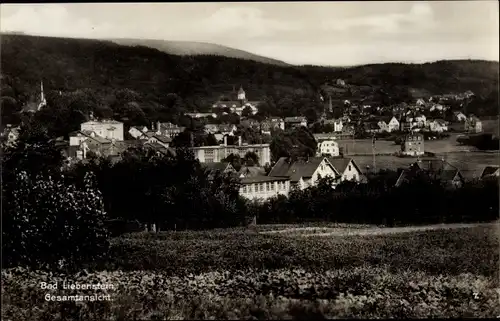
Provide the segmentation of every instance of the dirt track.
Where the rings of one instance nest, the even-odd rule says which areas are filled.
[[[423,226],[401,227],[397,227],[391,228],[387,227],[379,228],[375,227],[371,228],[351,229],[345,228],[301,228],[280,230],[261,232],[263,234],[284,234],[288,236],[315,237],[326,236],[352,236],[375,235],[397,234],[401,233],[445,229],[453,229],[466,228],[480,226],[486,226],[494,224],[500,227],[499,223],[476,223],[472,224],[442,224]],[[314,232],[318,230],[322,231],[330,230],[332,231],[317,233]],[[293,233],[298,232],[300,233]]]

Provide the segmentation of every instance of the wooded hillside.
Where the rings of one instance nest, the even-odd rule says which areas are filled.
[[[359,100],[367,99],[374,103],[383,103],[383,95],[392,97],[391,102],[410,101],[421,94],[438,94],[459,93],[471,90],[488,104],[481,107],[481,114],[496,115],[498,108],[498,62],[480,61],[444,61],[422,64],[384,64],[342,68],[310,66],[279,66],[252,61],[218,56],[181,56],[171,55],[152,48],[123,46],[107,41],[57,38],[3,34],[1,40],[2,121],[9,122],[9,115],[19,110],[39,88],[40,81],[43,80],[49,105],[62,104],[60,97],[71,96],[66,105],[75,102],[74,97],[80,95],[87,97],[82,104],[91,104],[85,108],[96,109],[105,114],[121,114],[117,109],[135,109],[136,118],[146,124],[158,120],[174,119],[184,111],[189,110],[205,111],[222,95],[230,93],[234,87],[244,86],[248,100],[262,100],[266,102],[265,112],[279,116],[306,115],[318,114],[324,109],[318,94],[331,92],[336,105],[343,99]],[[331,86],[337,78],[345,79],[347,88]]]

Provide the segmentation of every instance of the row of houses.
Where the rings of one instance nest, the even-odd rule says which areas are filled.
[[[248,199],[263,201],[278,195],[288,196],[293,189],[302,190],[316,185],[321,178],[329,177],[333,179],[333,189],[342,181],[350,181],[360,184],[367,182],[366,177],[356,163],[353,158],[315,157],[293,160],[281,157],[266,176],[264,169],[257,167],[242,167],[238,172],[228,163],[220,163],[204,164],[207,169],[229,173],[233,173],[240,179],[240,195]],[[464,177],[458,168],[444,160],[434,159],[423,159],[413,163],[407,168],[398,169],[398,176],[393,186],[398,187],[414,179],[418,173],[422,173],[433,179],[437,180],[447,188],[459,188],[465,183]],[[487,166],[481,175],[482,179],[500,176],[499,166]]]

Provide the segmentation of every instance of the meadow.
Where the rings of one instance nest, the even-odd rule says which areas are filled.
[[[50,274],[19,269],[2,270],[2,318],[6,320],[80,320],[181,319],[280,319],[299,318],[478,317],[492,317],[500,315],[498,271],[499,224],[490,224],[457,229],[435,230],[401,234],[333,237],[302,237],[293,233],[263,234],[259,232],[271,230],[269,226],[250,229],[238,228],[225,230],[146,233],[135,233],[113,239],[108,259],[74,275]],[[43,296],[48,292],[62,295],[69,290],[40,290],[40,282],[69,280],[82,283],[112,283],[116,288],[102,291],[111,296],[112,301],[88,302],[46,302]],[[354,229],[354,226],[337,226],[338,229]],[[279,226],[283,230],[291,226]]]
[[[470,179],[479,178],[485,166],[499,165],[499,154],[492,152],[457,152],[435,155],[439,158],[444,158],[451,164],[455,166],[459,169],[466,179]],[[407,158],[385,155],[375,157],[377,170],[384,169],[396,170],[399,168],[406,168],[411,164],[417,161],[417,158]],[[366,166],[373,167],[373,157],[366,155],[356,155],[352,157],[361,170],[362,171],[366,171]]]
[[[459,145],[456,140],[458,136],[457,134],[450,134],[450,136],[446,138],[438,140],[427,140],[424,142],[425,146],[425,151],[430,152],[437,153],[464,152],[474,150],[474,148],[469,146]],[[364,155],[372,155],[372,139],[357,139],[355,140],[338,140],[339,147],[343,147],[349,156]],[[393,154],[401,150],[401,146],[393,141],[380,139],[375,141],[375,154]]]

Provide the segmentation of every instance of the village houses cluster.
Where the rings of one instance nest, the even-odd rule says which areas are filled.
[[[425,114],[434,110],[441,111],[446,110],[446,99],[464,99],[470,97],[472,93],[468,92],[459,97],[446,95],[430,97],[427,101],[419,99],[412,105],[391,107],[394,115],[376,117],[370,112],[371,106],[356,106],[344,100],[344,115],[336,119],[327,119],[325,112],[318,121],[324,124],[329,124],[333,130],[328,133],[314,133],[317,144],[317,152],[315,157],[292,159],[281,157],[272,165],[270,147],[268,143],[250,144],[242,141],[242,136],[235,137],[238,129],[235,124],[216,124],[206,121],[204,127],[205,133],[214,135],[219,144],[211,146],[191,146],[194,155],[207,169],[233,173],[241,180],[240,194],[246,198],[264,200],[279,194],[287,196],[293,188],[305,189],[316,184],[321,177],[333,177],[334,186],[345,180],[361,183],[366,181],[365,175],[353,157],[344,157],[337,142],[339,138],[352,137],[355,125],[361,123],[367,133],[375,134],[385,132],[406,132],[401,149],[403,155],[424,156],[424,136],[420,132],[429,131],[438,133],[448,131],[448,123],[441,118],[428,119]],[[144,146],[151,147],[159,153],[175,154],[175,150],[171,145],[173,139],[186,129],[175,124],[157,122],[147,126],[133,126],[125,133],[124,123],[114,120],[96,120],[91,114],[89,120],[81,124],[81,129],[69,134],[69,143],[66,150],[66,156],[71,161],[81,161],[87,159],[90,154],[100,155],[118,159],[123,151],[132,146]],[[270,135],[274,131],[300,127],[311,127],[305,116],[293,117],[269,117],[261,121],[246,117],[241,117],[240,125],[250,128],[262,135]],[[401,171],[397,184],[402,184],[414,168],[424,168],[428,171],[439,172],[441,178],[453,186],[457,186],[463,183],[463,177],[458,169],[443,160],[428,160],[418,159],[409,169]],[[211,113],[187,113],[191,118],[206,119],[216,118],[221,108],[241,116],[245,108],[249,108],[252,115],[258,112],[259,101],[248,101],[244,90],[240,87],[235,100],[222,99],[213,104]],[[482,132],[481,123],[474,115],[467,116],[457,111],[454,115],[456,123],[462,123],[464,132]],[[232,154],[242,158],[248,153],[254,153],[258,158],[257,166],[243,166],[237,172],[230,163],[223,161]],[[41,84],[41,100],[38,104],[30,105],[26,111],[34,113],[46,104]],[[8,142],[14,141],[18,134],[18,128],[8,127],[4,134]],[[484,175],[498,175],[498,168],[485,168]],[[230,136],[232,141],[237,143],[227,144]],[[266,172],[265,166],[271,169]]]

